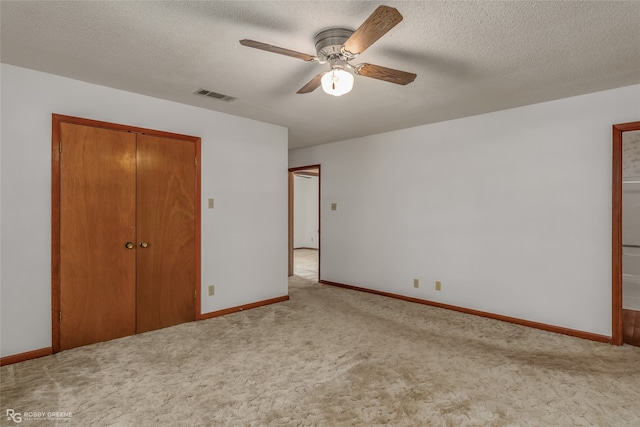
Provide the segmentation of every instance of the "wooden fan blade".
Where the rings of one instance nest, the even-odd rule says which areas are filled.
[[[388,6],[380,5],[356,31],[352,34],[344,45],[345,51],[354,55],[360,54],[396,25],[404,19],[397,9]]]
[[[299,90],[296,92],[299,94],[303,94],[312,92],[316,89],[321,85],[321,80],[322,76],[327,72],[323,72],[317,75],[304,86]]]
[[[405,85],[414,81],[417,76],[416,74],[380,66],[371,64],[363,63],[365,64],[359,64],[356,68],[356,74],[385,81],[402,85]]]
[[[239,43],[245,46],[263,50],[296,58],[301,59],[305,61],[317,61],[318,58],[316,56],[310,55],[287,49],[263,43],[247,39],[242,39]]]

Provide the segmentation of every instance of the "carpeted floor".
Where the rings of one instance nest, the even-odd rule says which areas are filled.
[[[43,358],[1,367],[1,425],[146,426],[457,426],[640,426],[640,347],[616,347],[432,307],[319,284],[296,276],[290,279],[290,301],[79,348]],[[72,412],[64,419],[13,423],[4,416],[7,408],[20,413],[57,411]]]
[[[301,249],[294,249],[294,275],[313,281],[318,281],[319,259],[319,250],[301,248]]]

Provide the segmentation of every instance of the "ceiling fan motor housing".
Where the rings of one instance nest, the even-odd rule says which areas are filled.
[[[323,30],[316,34],[314,38],[317,55],[321,62],[339,59],[346,61],[354,58],[356,56],[348,56],[343,52],[342,48],[345,43],[354,32],[354,30],[340,27],[332,27]]]

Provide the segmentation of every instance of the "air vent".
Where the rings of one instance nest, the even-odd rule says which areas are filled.
[[[196,94],[213,98],[217,99],[222,101],[229,102],[236,100],[238,98],[236,98],[204,89],[200,89],[195,92],[195,94]]]

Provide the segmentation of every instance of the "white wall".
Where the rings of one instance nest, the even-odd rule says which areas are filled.
[[[319,218],[318,201],[319,181],[318,177],[300,176],[294,175],[294,248],[318,248],[318,238]]]
[[[611,174],[612,124],[640,120],[640,86],[628,87],[361,138],[290,151],[289,167],[313,164],[322,164],[321,217],[322,273],[325,280],[394,293],[609,336],[611,332]],[[434,281],[442,281],[442,291],[434,291]],[[420,278],[421,288],[413,289],[413,278]],[[337,211],[330,211],[330,203],[337,203]]]
[[[281,127],[64,78],[3,64],[1,70],[1,193],[0,354],[6,356],[51,346],[51,114],[56,113],[202,137],[202,312],[205,313],[287,294],[287,129]],[[209,284],[216,284],[216,296],[209,297],[206,289]],[[215,209],[207,210],[206,198],[215,198]]]

